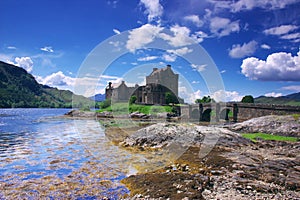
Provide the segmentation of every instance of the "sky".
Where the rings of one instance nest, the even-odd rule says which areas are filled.
[[[30,0],[0,0],[0,60],[23,68],[33,75],[39,83],[62,89],[67,89],[86,96],[91,96],[97,93],[103,93],[108,82],[116,83],[124,80],[130,85],[145,83],[145,76],[150,74],[154,67],[162,68],[169,64],[175,72],[179,74],[179,94],[187,102],[191,102],[206,95],[227,101],[239,101],[244,95],[261,96],[281,96],[300,91],[300,0],[235,0],[231,1],[213,0],[96,0],[85,1],[81,0],[54,0],[50,1]]]

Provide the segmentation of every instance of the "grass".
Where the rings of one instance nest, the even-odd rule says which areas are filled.
[[[257,142],[257,139],[269,140],[280,141],[286,141],[295,142],[299,141],[299,139],[295,137],[282,136],[274,135],[263,133],[245,133],[241,135],[244,136],[242,137],[249,139],[254,142]]]
[[[300,116],[300,114],[292,114],[292,116],[293,116],[295,120],[299,120]]]
[[[113,112],[119,114],[126,114],[134,112],[138,112],[146,114],[155,114],[159,113],[168,112],[168,113],[172,112],[172,106],[168,106],[150,105],[144,105],[134,104],[130,105],[127,103],[116,103],[104,109],[99,110],[98,112],[108,111]]]

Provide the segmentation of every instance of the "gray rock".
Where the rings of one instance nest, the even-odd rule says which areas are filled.
[[[158,123],[139,130],[135,133],[125,139],[122,143],[122,145],[127,146],[140,146],[156,148],[167,146],[173,143],[178,144],[182,146],[197,145],[204,143],[208,145],[222,144],[226,146],[241,145],[249,143],[249,141],[243,138],[238,134],[223,128],[215,127],[199,126],[191,124]]]
[[[291,115],[281,115],[283,116],[275,115],[268,115],[270,116],[265,116],[248,120],[241,123],[234,124],[226,126],[229,130],[241,132],[250,133],[260,132],[274,134],[289,136],[293,136],[300,137],[300,119]]]

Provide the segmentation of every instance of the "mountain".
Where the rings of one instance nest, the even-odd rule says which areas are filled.
[[[68,107],[72,107],[72,102],[74,103],[73,99],[77,100],[74,106],[79,107],[88,106],[92,103],[89,99],[79,95],[75,95],[70,91],[64,90],[60,90],[44,85],[39,84],[32,75],[22,68],[9,64],[0,61],[0,108],[25,107]]]
[[[254,99],[255,104],[256,103],[273,104],[290,105],[296,106],[300,106],[300,91],[299,93],[295,93],[284,96],[278,97],[271,97],[261,96]]]
[[[286,96],[286,98],[287,98],[295,100],[300,101],[300,92],[298,93],[294,93]]]
[[[101,102],[105,100],[105,94],[96,94],[95,96],[89,97],[90,99],[97,102]]]

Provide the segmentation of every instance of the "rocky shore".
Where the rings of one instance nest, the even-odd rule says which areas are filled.
[[[231,125],[227,126],[226,127],[231,130],[240,132],[249,133],[261,132],[266,133],[277,135],[289,136],[293,136],[300,137],[300,117],[297,115],[280,115],[282,116],[274,115],[268,115],[270,116],[265,116],[248,120],[244,122]]]
[[[115,143],[130,151],[145,152],[155,152],[159,155],[161,150],[174,151],[176,159],[170,160],[160,168],[156,168],[147,172],[141,171],[122,180],[130,191],[130,195],[122,197],[126,199],[228,199],[299,199],[300,195],[300,120],[298,115],[280,116],[272,115],[253,119],[240,123],[216,126],[200,126],[195,124],[173,123],[156,123],[143,128],[131,127],[123,128],[112,126],[107,121],[106,135],[112,137]],[[257,131],[274,135],[291,136],[298,138],[298,142],[291,142],[258,140],[254,142],[243,137],[240,133],[256,133]],[[98,119],[98,118],[111,118],[111,113],[96,114],[91,112],[72,111],[65,116],[69,117]],[[135,112],[131,118],[145,119],[149,117]],[[116,138],[116,134],[121,137]]]
[[[293,135],[298,136],[299,132],[295,131],[299,125],[298,121],[292,116],[286,117],[268,116],[264,118],[255,119],[223,128],[181,124],[169,124],[165,123],[157,124],[141,129],[125,139],[120,143],[123,147],[128,148],[136,147],[143,151],[166,148],[175,143],[180,146],[188,146],[181,156],[168,165],[160,169],[146,173],[142,173],[130,176],[122,181],[131,191],[131,195],[126,199],[296,199],[300,197],[300,142],[265,141],[261,140],[255,143],[242,137],[239,133],[236,133],[230,130],[253,132],[268,130],[273,134],[281,133],[280,131],[285,124],[284,135]],[[201,157],[200,151],[204,149],[210,144],[214,144],[207,156]],[[206,139],[210,135],[214,135],[214,139]],[[277,120],[282,124],[275,126],[274,124],[280,124],[275,121]],[[286,118],[286,124],[283,122]],[[267,121],[273,121],[273,124]]]

